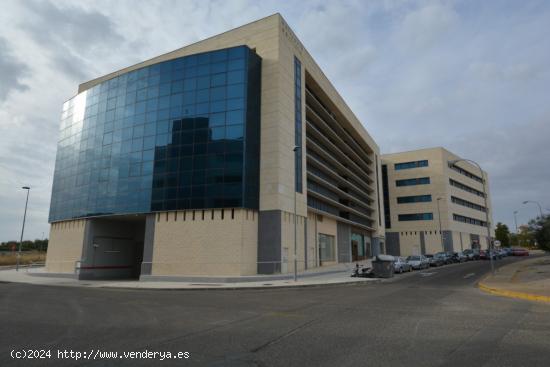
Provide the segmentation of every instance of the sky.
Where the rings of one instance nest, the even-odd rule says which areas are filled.
[[[78,84],[278,12],[282,15],[380,147],[382,154],[441,145],[464,158],[476,160],[489,174],[494,223],[503,222],[514,230],[514,211],[518,210],[518,223],[525,223],[538,214],[537,205],[522,205],[523,200],[537,200],[550,213],[550,61],[550,1],[424,1],[378,0],[263,1],[257,0],[199,1],[111,1],[53,1],[3,0],[0,16],[0,241],[19,239],[25,202],[25,192],[20,186],[31,185],[25,239],[48,237],[49,227],[47,222],[62,103],[76,94]]]

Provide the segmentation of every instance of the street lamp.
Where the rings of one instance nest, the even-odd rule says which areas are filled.
[[[294,187],[294,281],[297,282],[297,189],[298,188]],[[296,184],[297,178],[297,172],[296,167],[297,157],[298,151],[302,148],[299,146],[294,146],[293,150],[295,155],[294,160],[295,164],[294,175],[294,180]]]
[[[20,241],[18,251],[16,263],[16,271],[20,270],[19,269],[21,254],[22,248],[22,244],[24,231],[26,216],[28,200],[30,191],[30,187],[26,186],[22,187],[22,189],[27,190],[26,200],[24,214],[22,226]]]
[[[532,201],[528,200],[523,202],[524,205],[528,203],[533,203],[537,205],[538,205],[540,213],[541,219],[543,218],[542,208],[539,202],[535,201]]]
[[[442,247],[442,251],[445,252],[445,249],[443,240],[442,231],[441,216],[439,203],[441,199],[443,198],[439,197],[435,200],[437,201],[438,217],[439,221],[439,225],[440,239]]]
[[[487,203],[487,198],[486,181],[484,173],[480,165],[475,161],[469,159],[465,159],[459,158],[461,159],[456,159],[448,162],[450,165],[454,165],[458,162],[463,161],[472,163],[476,165],[479,169],[481,173],[483,188],[484,199],[486,219],[487,233],[488,248],[490,252],[489,256],[490,260],[491,270],[494,275],[495,271],[493,261],[492,244],[490,231],[489,214],[489,209]]]
[[[514,216],[514,220],[515,224],[516,234],[518,234],[517,216],[518,210],[516,210],[513,212]]]

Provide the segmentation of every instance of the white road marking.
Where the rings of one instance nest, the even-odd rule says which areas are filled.
[[[421,272],[420,275],[424,277],[430,276],[437,273],[435,272]]]
[[[475,275],[475,273],[470,273],[466,275],[465,274],[464,279],[467,279]]]

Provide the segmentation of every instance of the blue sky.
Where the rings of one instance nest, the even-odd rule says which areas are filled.
[[[523,200],[536,200],[550,210],[550,105],[549,101],[550,69],[550,1],[251,1],[27,1],[4,1],[0,19],[0,241],[18,238],[25,197],[21,185],[32,185],[25,239],[39,238],[49,233],[47,221],[60,113],[63,101],[73,96],[79,83],[186,45],[276,12],[281,13],[385,153],[442,145],[462,157],[476,160],[489,172],[494,211],[494,222],[501,221],[513,228],[513,210],[519,210],[518,219],[521,224],[539,213],[535,205],[522,205]]]

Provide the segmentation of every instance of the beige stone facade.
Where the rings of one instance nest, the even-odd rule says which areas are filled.
[[[156,213],[154,223],[148,219],[145,234],[145,246],[142,270],[153,276],[175,276],[202,275],[221,276],[252,275],[262,271],[288,273],[294,271],[294,255],[295,241],[298,270],[364,258],[384,250],[384,214],[381,199],[382,180],[379,148],[284,20],[279,13],[79,85],[79,93],[114,77],[142,67],[188,55],[246,44],[262,58],[261,83],[261,120],[259,210],[224,209],[224,219],[221,219],[221,210],[195,210],[195,220],[189,220],[192,211]],[[295,194],[294,154],[295,140],[295,57],[301,63],[302,159],[303,191]],[[334,259],[322,261],[320,253],[332,240]],[[50,242],[53,250],[64,237],[52,237]],[[48,256],[52,264],[57,252],[50,252]],[[294,208],[296,204],[297,221],[295,227]],[[226,218],[229,212],[234,212],[234,218]],[[320,248],[320,235],[323,241]]]
[[[156,213],[152,269],[152,275],[182,275],[231,276],[251,275],[256,274],[258,211],[243,209],[222,209],[217,210],[194,210]]]
[[[382,162],[387,175],[387,180],[384,184],[387,189],[387,195],[385,195],[386,233],[388,252],[405,256],[421,253],[431,254],[441,251],[460,251],[478,245],[482,248],[487,248],[487,227],[483,225],[486,221],[485,204],[483,193],[484,189],[479,168],[472,163],[463,161],[457,162],[451,167],[448,163],[461,158],[443,148],[431,148],[406,152],[382,155]],[[492,224],[492,211],[487,172],[483,172],[483,179],[486,183],[489,223]],[[417,180],[424,179],[416,184],[407,185],[408,180]],[[491,236],[495,235],[491,228]],[[425,183],[427,177],[430,183]]]
[[[75,267],[77,266],[77,262],[81,260],[87,220],[73,220],[61,222],[51,224],[50,231],[48,249],[46,261],[46,269],[48,272],[61,273],[71,273],[75,272]]]

